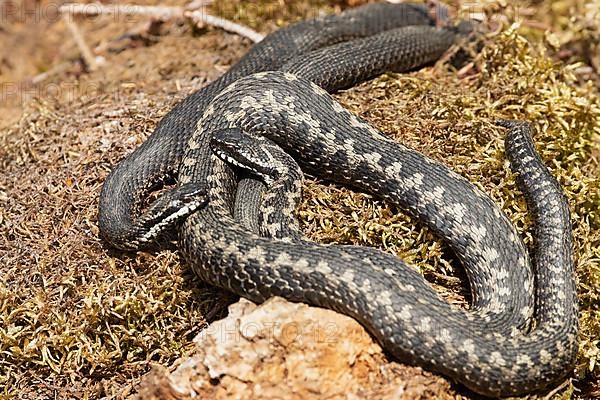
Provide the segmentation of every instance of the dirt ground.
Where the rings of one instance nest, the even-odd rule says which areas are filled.
[[[219,76],[251,46],[250,41],[214,28],[196,28],[181,18],[153,25],[142,15],[73,18],[91,49],[105,61],[95,72],[87,69],[71,33],[57,15],[57,2],[25,0],[20,2],[0,1],[0,228],[0,397],[26,399],[121,397],[134,391],[139,378],[155,364],[167,366],[191,349],[191,339],[231,301],[231,296],[199,282],[182,260],[173,243],[168,249],[152,252],[126,253],[112,250],[98,238],[97,207],[99,191],[112,166],[142,143],[163,115],[180,99]],[[446,60],[408,75],[388,74],[337,95],[343,105],[400,141],[452,167],[488,192],[503,208],[531,246],[530,220],[503,155],[501,130],[491,124],[498,117],[530,119],[538,130],[535,139],[544,160],[565,188],[573,218],[580,312],[580,354],[571,380],[553,395],[557,398],[590,398],[600,394],[600,348],[600,183],[600,132],[598,90],[600,10],[588,1],[535,1],[510,8],[491,2],[473,11],[502,16],[477,53],[473,51],[458,72]],[[446,298],[460,304],[468,297],[464,278],[450,251],[427,230],[394,208],[360,193],[308,179],[300,215],[305,234],[314,240],[377,246],[415,264]],[[337,10],[361,1],[221,1],[212,4],[212,11],[267,33],[294,20]],[[469,397],[459,387],[442,386],[451,397]],[[170,0],[160,4],[184,6],[188,1]],[[135,4],[157,4],[152,0],[137,0]],[[511,21],[526,21],[517,27]],[[462,4],[451,2],[456,11]]]

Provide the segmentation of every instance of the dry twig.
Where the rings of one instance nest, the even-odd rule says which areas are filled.
[[[64,23],[65,23],[72,35],[76,43],[80,50],[82,56],[89,70],[93,71],[97,69],[105,60],[101,57],[95,57],[89,47],[86,43],[79,29],[75,23],[68,18],[63,18]]]
[[[195,10],[197,11],[190,11],[185,13],[185,16],[191,18],[197,25],[201,27],[205,24],[213,26],[232,32],[249,39],[256,43],[261,41],[265,36],[255,31],[250,28],[225,19],[208,14],[203,11]]]

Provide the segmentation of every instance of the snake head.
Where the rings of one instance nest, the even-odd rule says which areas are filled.
[[[130,235],[113,244],[116,247],[125,250],[138,250],[146,248],[152,244],[165,233],[171,230],[182,220],[208,203],[208,196],[206,187],[198,183],[188,183],[168,191],[163,194],[155,201],[137,218],[131,224]]]
[[[280,147],[270,140],[266,138],[252,136],[237,128],[229,128],[214,132],[210,142],[211,149],[219,158],[229,164],[249,171],[264,180],[268,184],[275,180],[281,173],[278,167],[281,165],[280,159],[287,156]]]

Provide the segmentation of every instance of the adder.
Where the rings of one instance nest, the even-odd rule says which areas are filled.
[[[509,128],[505,149],[534,216],[536,245],[534,251],[536,307],[535,326],[531,332],[506,332],[492,328],[498,316],[486,312],[502,306],[501,302],[489,305],[490,309],[463,310],[453,307],[433,290],[418,272],[392,255],[367,247],[317,244],[302,240],[279,240],[254,234],[232,218],[236,178],[228,164],[246,165],[235,159],[248,150],[240,141],[231,143],[224,152],[219,136],[234,129],[252,137],[272,140],[309,172],[326,179],[355,187],[406,208],[455,246],[465,245],[461,259],[480,251],[483,261],[477,266],[466,264],[473,291],[478,295],[477,273],[492,274],[496,294],[509,298],[524,283],[511,281],[509,271],[498,275],[495,264],[503,264],[499,254],[512,247],[509,241],[498,247],[488,247],[504,228],[501,213],[472,184],[442,165],[390,139],[350,113],[314,83],[292,74],[275,71],[251,75],[235,82],[215,98],[200,120],[180,167],[180,187],[206,188],[207,204],[187,218],[180,229],[180,247],[186,259],[200,279],[260,303],[274,295],[336,310],[357,319],[395,358],[437,371],[486,396],[512,396],[539,390],[565,377],[571,371],[577,350],[577,320],[568,205],[560,187],[539,158],[531,139],[531,127],[524,122],[502,121],[498,124]],[[299,185],[288,167],[277,173],[273,156],[267,156],[262,175],[273,191],[264,197],[262,213],[271,214],[273,209],[293,210]],[[252,152],[261,152],[267,147],[258,140]],[[519,236],[511,236],[512,243],[520,242]],[[286,188],[282,196],[276,192]]]
[[[537,305],[536,321],[539,329],[527,337],[517,328],[524,328],[532,313],[533,279],[524,247],[514,228],[488,197],[448,169],[392,141],[339,106],[310,80],[332,90],[347,86],[390,68],[407,69],[435,60],[455,39],[453,30],[424,27],[409,27],[371,35],[367,38],[308,53],[309,59],[293,59],[279,68],[283,71],[251,75],[209,92],[208,101],[196,96],[182,107],[193,114],[201,115],[195,134],[164,133],[160,128],[174,121],[189,124],[193,116],[176,110],[142,148],[118,167],[102,190],[99,224],[106,239],[125,248],[136,248],[152,240],[161,228],[190,213],[180,229],[182,251],[200,277],[258,302],[275,295],[335,309],[357,318],[395,357],[440,371],[480,393],[491,395],[517,394],[537,389],[563,377],[571,364],[576,346],[576,324],[567,209],[559,188],[546,172],[527,138],[527,127],[509,123],[517,169],[532,168],[533,176],[522,175],[525,190],[546,196],[546,203],[532,203],[537,210],[540,245],[536,249]],[[438,297],[418,274],[395,257],[373,249],[344,246],[321,246],[303,241],[287,242],[258,236],[239,224],[232,217],[236,179],[230,169],[212,153],[208,144],[214,132],[235,126],[248,133],[264,135],[277,142],[311,173],[364,190],[405,208],[446,239],[466,268],[473,293],[472,311],[456,310]],[[159,200],[139,221],[145,233],[133,232],[135,206],[157,174],[139,172],[156,160],[163,172],[177,164],[186,150],[179,169],[179,187]],[[164,145],[169,134],[179,145]],[[175,155],[164,155],[163,151],[178,148]],[[332,66],[332,57],[343,62]],[[521,161],[518,152],[528,153]],[[551,225],[542,219],[550,217]]]
[[[420,50],[418,60],[419,64],[437,59],[448,47],[452,39],[450,35],[435,35],[434,25],[447,16],[444,8],[440,8],[433,16],[431,10],[424,5],[376,3],[348,10],[338,15],[334,15],[298,22],[274,32],[250,49],[248,53],[217,80],[191,94],[176,105],[159,123],[152,135],[137,149],[113,168],[102,188],[99,201],[98,223],[102,237],[113,246],[121,249],[134,250],[147,246],[153,242],[162,230],[156,227],[157,216],[154,212],[164,205],[140,213],[144,198],[158,184],[173,177],[181,160],[187,142],[195,128],[195,123],[209,103],[220,91],[239,78],[256,72],[278,69],[295,58],[306,59],[303,55],[311,51],[354,39],[367,37],[406,26],[420,26],[420,35],[427,40],[428,46]],[[418,66],[407,63],[402,69]]]
[[[437,60],[455,40],[461,29],[437,29],[432,25],[441,23],[432,18],[429,8],[420,5],[376,3],[349,10],[341,14],[297,23],[269,35],[219,79],[189,96],[180,103],[161,120],[154,133],[135,151],[116,166],[105,181],[100,196],[98,222],[101,236],[114,247],[130,250],[140,249],[151,244],[164,231],[202,205],[194,200],[199,194],[195,188],[182,187],[165,195],[140,214],[141,204],[146,195],[157,183],[172,175],[180,162],[188,140],[194,130],[194,124],[213,98],[232,82],[247,74],[265,69],[279,69],[304,76],[328,90],[335,91],[389,70],[405,71]],[[471,281],[473,291],[472,308],[490,316],[486,319],[492,329],[502,329],[509,332],[525,325],[533,311],[533,280],[526,253],[511,224],[504,217],[495,237],[487,239],[490,248],[501,249],[492,275],[488,272],[485,246],[467,246],[463,243],[449,243],[464,264]],[[255,184],[244,196],[252,203],[259,197],[258,188]],[[447,13],[443,7],[434,15],[447,24]],[[497,281],[506,277],[507,281],[501,284]],[[243,211],[250,207],[235,207]],[[510,294],[505,287],[512,287]],[[512,243],[505,247],[504,242]]]

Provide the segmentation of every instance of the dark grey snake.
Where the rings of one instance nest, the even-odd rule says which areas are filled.
[[[524,328],[532,313],[533,277],[524,247],[511,224],[489,198],[443,166],[391,140],[344,109],[309,79],[333,90],[326,82],[335,81],[347,86],[362,78],[364,59],[343,57],[338,71],[326,76],[323,71],[336,70],[330,64],[294,62],[281,67],[287,72],[267,72],[238,79],[196,109],[201,115],[195,132],[186,147],[180,143],[177,158],[181,158],[178,188],[159,201],[156,211],[171,205],[175,216],[199,208],[180,227],[181,249],[200,278],[258,302],[277,295],[334,309],[357,318],[395,357],[441,372],[480,393],[491,395],[514,395],[542,388],[568,374],[576,351],[577,325],[568,210],[563,194],[534,151],[527,124],[508,123],[507,151],[536,220],[535,277],[536,329],[527,336],[517,328]],[[236,127],[251,135],[268,137],[290,154],[307,171],[321,177],[352,186],[403,206],[446,239],[465,266],[474,293],[471,311],[454,309],[437,295],[418,273],[395,257],[370,248],[347,246],[322,246],[294,238],[287,240],[262,237],[249,231],[232,218],[236,181],[233,171],[210,151],[209,143],[214,132]],[[138,179],[140,158],[151,162],[157,154],[141,152],[122,172],[102,194],[100,226],[106,237],[123,238],[102,225],[102,212],[111,213],[110,190],[147,189],[148,183],[126,186],[129,179]],[[390,57],[384,36],[373,42],[337,46],[342,55],[353,50],[375,61],[383,53],[380,69],[402,63]],[[428,46],[418,40],[443,41],[432,27],[424,36],[422,28],[407,28],[397,34],[410,62]],[[269,204],[271,196],[265,197],[262,212],[268,225],[270,214],[291,213],[298,192],[287,190],[290,195],[286,204]],[[275,218],[267,232],[273,236],[285,236]],[[332,51],[309,53],[314,61],[332,57]],[[272,200],[277,198],[277,186],[271,182]],[[131,227],[132,205],[125,212]],[[160,224],[154,215],[146,221]],[[136,192],[127,194],[132,198],[143,195]]]
[[[511,336],[490,329],[489,321],[479,314],[453,308],[436,294],[417,272],[393,256],[370,248],[350,246],[323,246],[303,241],[281,241],[252,234],[232,218],[235,182],[232,170],[212,153],[208,145],[215,131],[238,127],[247,134],[265,136],[277,143],[307,170],[329,179],[349,184],[393,201],[412,206],[412,212],[424,219],[431,213],[428,223],[453,235],[449,241],[484,243],[498,232],[504,220],[480,193],[464,180],[441,165],[389,139],[342,108],[319,87],[301,78],[280,72],[266,72],[240,79],[215,98],[198,123],[198,130],[191,140],[180,171],[182,185],[208,184],[208,204],[185,221],[181,230],[182,250],[198,275],[204,280],[259,302],[276,295],[337,310],[356,318],[396,357],[440,372],[485,395],[514,395],[538,389],[568,374],[576,352],[576,315],[568,207],[560,188],[540,160],[531,142],[529,124],[502,122],[510,129],[506,143],[507,151],[536,220],[536,247],[535,252],[537,309],[535,330],[529,334],[515,333]],[[490,253],[482,272],[495,273],[489,262],[502,262]],[[495,281],[511,292],[510,275]],[[510,244],[483,250],[494,254]]]
[[[409,51],[407,60],[401,60],[395,69],[402,70],[415,67],[437,59],[448,48],[454,37],[449,33],[443,34],[432,27],[436,22],[428,8],[423,5],[378,3],[351,9],[340,14],[299,22],[274,32],[255,46],[220,78],[181,101],[161,120],[153,134],[137,149],[113,169],[103,185],[100,196],[98,222],[101,234],[106,241],[118,248],[135,250],[146,246],[154,241],[158,233],[172,222],[170,217],[164,224],[157,224],[157,220],[164,219],[164,205],[172,202],[176,207],[184,206],[188,199],[180,192],[140,214],[140,208],[145,196],[158,183],[172,176],[180,162],[187,142],[194,131],[196,121],[213,98],[225,87],[239,78],[256,72],[278,69],[288,62],[302,66],[306,53],[338,43],[374,35],[406,26],[420,26],[418,35],[425,44],[415,53]],[[343,81],[338,83],[330,82],[338,88],[356,83]],[[294,63],[294,58],[302,56],[298,63]],[[182,213],[176,214],[172,218],[180,218]],[[440,11],[440,18],[445,18],[444,12]],[[404,53],[396,51],[395,58]],[[365,80],[369,76],[362,76],[359,80]],[[369,75],[376,76],[377,70]]]

